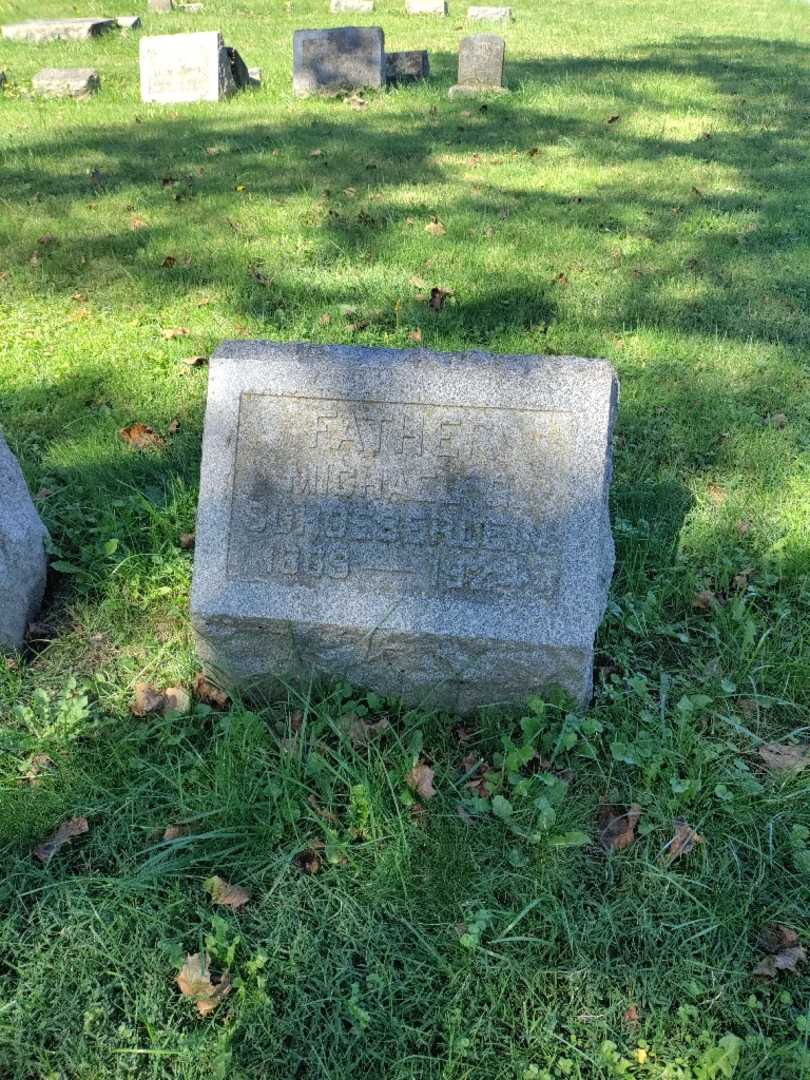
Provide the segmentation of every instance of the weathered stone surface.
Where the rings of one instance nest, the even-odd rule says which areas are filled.
[[[447,0],[406,0],[406,13],[409,15],[423,15],[448,16],[448,5]]]
[[[262,69],[259,67],[250,67],[248,70],[250,88],[257,88],[261,86],[263,75]]]
[[[512,11],[511,7],[496,6],[470,6],[467,11],[467,19],[471,21],[511,21],[512,17]]]
[[[122,29],[133,30],[141,28],[142,24],[139,16],[119,16],[116,20],[118,26]]]
[[[390,83],[413,82],[428,77],[430,73],[428,50],[409,50],[386,53],[386,81]]]
[[[458,67],[458,83],[450,89],[450,96],[484,92],[503,92],[503,73],[505,46],[504,39],[496,35],[483,33],[464,38],[460,43]]]
[[[16,24],[3,25],[2,30],[3,37],[12,40],[40,43],[58,40],[86,40],[99,35],[116,27],[116,20],[103,18],[66,18],[64,19],[53,19],[31,20]]]
[[[231,53],[238,55],[223,44],[222,36],[218,31],[143,37],[140,42],[140,75],[141,95],[143,102],[172,103],[203,101],[217,101],[236,91],[238,87],[233,73]],[[238,63],[245,66],[239,57]]]
[[[35,74],[32,80],[32,87],[35,93],[41,96],[82,98],[90,96],[98,91],[100,87],[100,79],[98,73],[95,69],[69,69],[50,68],[42,70]]]
[[[201,3],[188,3],[184,4],[178,4],[177,9],[187,14],[201,14],[204,10],[204,5]]]
[[[383,87],[385,75],[384,33],[380,27],[344,27],[324,30],[298,30],[293,35],[293,58],[294,66],[293,85],[294,93],[299,96],[317,93],[335,93],[342,90]]]
[[[370,14],[374,12],[374,0],[330,0],[330,12],[334,14],[347,13],[353,13]]]
[[[152,13],[162,14],[172,12],[173,8],[173,4],[172,0],[148,0],[148,10]]]
[[[251,85],[251,80],[249,71],[237,49],[226,46],[232,76],[235,84],[238,89],[246,88]]]
[[[46,583],[47,563],[44,544],[47,534],[34,506],[18,463],[0,433],[0,648],[17,649],[21,647],[28,624],[36,614],[42,599]]]
[[[594,634],[604,610],[614,557],[608,513],[612,429],[616,413],[617,381],[608,362],[579,359],[378,349],[239,341],[223,344],[211,360],[191,610],[200,652],[208,669],[230,684],[272,683],[277,678],[304,686],[319,672],[407,700],[465,712],[487,703],[524,700],[556,683],[584,704],[590,696]]]

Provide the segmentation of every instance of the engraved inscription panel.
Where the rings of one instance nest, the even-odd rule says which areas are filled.
[[[528,592],[545,598],[555,594],[561,571],[561,540],[574,434],[574,416],[568,412],[280,396],[262,393],[241,395],[228,553],[228,575],[245,580],[276,580],[287,584],[318,585],[345,583],[373,592],[401,595],[444,595],[483,600]]]

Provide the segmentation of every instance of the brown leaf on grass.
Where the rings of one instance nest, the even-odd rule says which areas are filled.
[[[406,777],[406,782],[409,788],[425,800],[431,798],[438,793],[433,785],[434,775],[434,769],[424,763],[418,763],[409,771]]]
[[[122,440],[134,449],[141,451],[159,449],[165,445],[165,440],[150,426],[140,422],[135,422],[121,429],[119,433]]]
[[[161,838],[165,842],[169,842],[183,837],[189,834],[189,830],[188,826],[182,825],[168,825],[164,831]]]
[[[626,1023],[632,1027],[638,1026],[640,1022],[640,1013],[638,1007],[634,1004],[632,1004],[624,1011],[623,1018]]]
[[[44,864],[48,863],[54,855],[58,853],[63,846],[76,837],[89,831],[89,824],[87,818],[82,816],[70,819],[62,823],[47,841],[36,848],[34,852],[34,857]]]
[[[796,971],[799,964],[805,961],[806,953],[803,947],[799,945],[799,938],[796,931],[782,924],[774,924],[764,928],[756,942],[757,947],[769,954],[755,966],[752,973],[757,976],[774,979],[779,971]]]
[[[707,493],[710,501],[716,505],[723,505],[726,501],[728,496],[724,489],[719,485],[715,483],[710,483],[707,488]]]
[[[57,237],[53,235],[48,234],[38,237],[37,243],[41,246],[48,247],[58,245],[59,242]]]
[[[199,672],[195,678],[193,686],[193,692],[196,699],[200,702],[218,710],[225,710],[230,703],[230,698],[226,692],[220,689],[207,679],[203,672]]]
[[[443,236],[446,232],[446,228],[442,222],[435,216],[433,216],[430,223],[425,226],[425,231],[434,236]]]
[[[173,328],[166,328],[161,331],[161,337],[166,340],[172,340],[180,337],[189,336],[190,330],[185,327],[177,327]]]
[[[568,287],[570,284],[570,280],[567,275],[563,271],[554,279],[556,283],[564,287]]]
[[[199,1015],[205,1016],[211,1013],[231,990],[231,982],[229,972],[225,970],[215,983],[210,972],[210,959],[208,953],[202,954],[188,954],[186,961],[176,978],[176,982],[181,993],[194,1001]]]
[[[768,768],[782,771],[801,770],[810,762],[810,744],[784,744],[772,742],[759,746],[757,752]]]
[[[180,422],[179,418],[175,417],[169,424],[167,430],[167,434],[171,436],[175,435],[179,430],[180,426]]]
[[[718,602],[716,594],[710,590],[702,590],[692,598],[691,605],[695,610],[706,612],[711,611]]]
[[[354,94],[346,99],[346,103],[352,108],[356,110],[360,110],[365,109],[368,105],[368,101],[358,94]]]
[[[189,712],[191,707],[191,699],[189,693],[184,689],[180,687],[169,687],[164,693],[164,704],[162,710],[164,714],[170,711],[185,714]]]
[[[196,537],[194,532],[185,532],[180,534],[179,539],[179,546],[184,550],[193,550],[195,546],[195,541]]]
[[[703,841],[703,837],[696,832],[683,818],[676,818],[674,822],[675,834],[666,847],[662,856],[663,861],[668,865],[674,862],[682,856],[687,855],[693,850],[695,846]]]
[[[366,746],[374,739],[390,728],[390,722],[386,716],[382,716],[376,721],[368,722],[352,713],[342,718],[341,723],[350,740],[355,747]]]
[[[444,306],[446,299],[453,295],[453,290],[448,290],[438,287],[432,287],[428,304],[431,309],[435,311],[440,311]]]
[[[79,303],[85,303],[88,299],[88,295],[84,293],[80,292],[74,292],[71,296],[72,300]]]
[[[168,255],[163,259],[161,266],[167,269],[171,269],[175,267],[177,262],[177,258],[172,255]]]
[[[208,364],[208,357],[195,355],[182,358],[180,362],[189,368],[201,366]]]
[[[132,231],[137,231],[147,227],[148,225],[147,221],[140,216],[134,215],[130,220],[130,227]]]
[[[422,334],[421,329],[417,328],[408,333],[408,339],[418,344],[422,342]]]
[[[734,588],[739,591],[745,590],[748,586],[750,577],[755,571],[755,567],[746,567],[733,577],[732,583]]]
[[[636,839],[635,830],[641,814],[640,804],[634,803],[626,807],[605,804],[601,806],[598,819],[600,831],[599,843],[607,851],[619,851],[625,849]]]
[[[130,706],[130,712],[133,716],[141,717],[162,711],[165,699],[163,693],[150,684],[140,682],[135,685],[135,694]]]
[[[319,872],[322,865],[321,858],[313,848],[310,848],[300,852],[294,857],[293,862],[299,870],[303,873],[311,876]]]
[[[214,902],[232,909],[236,910],[243,906],[250,900],[251,895],[248,889],[232,884],[215,874],[203,883],[203,888],[211,897]]]
[[[412,275],[409,279],[409,284],[418,289],[425,289],[428,287],[428,283],[424,279],[417,275]]]
[[[55,764],[47,754],[39,753],[33,756],[29,762],[28,769],[22,778],[26,782],[32,784],[36,784],[44,773],[54,768]]]
[[[320,148],[316,148],[309,152],[309,157],[316,158],[322,156],[323,152]]]
[[[607,122],[609,124],[614,124],[620,120],[620,114],[613,114],[608,117]]]
[[[534,157],[538,155],[540,151],[539,147],[535,146],[530,148],[527,152],[529,157]]]
[[[751,527],[750,521],[746,519],[739,519],[736,524],[737,533],[742,538],[748,535]]]

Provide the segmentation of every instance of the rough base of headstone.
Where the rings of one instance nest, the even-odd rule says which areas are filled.
[[[406,14],[411,15],[431,15],[443,17],[448,15],[448,5],[447,0],[406,0]]]
[[[468,712],[486,704],[520,702],[558,685],[583,705],[591,695],[594,634],[604,612],[614,556],[608,512],[612,432],[617,406],[617,380],[608,362],[567,357],[509,356],[239,341],[224,343],[210,362],[191,612],[199,649],[207,669],[227,685],[260,688],[267,694],[285,684],[304,688],[320,676],[341,679],[414,704]]]
[[[408,83],[415,82],[428,77],[430,73],[428,50],[408,50],[388,53],[386,55],[386,82],[391,83]]]
[[[237,67],[247,70],[237,52],[224,45],[221,33],[214,31],[145,37],[140,40],[140,75],[141,97],[144,102],[164,103],[184,103],[200,101],[219,101],[238,90],[232,67],[232,54],[238,57]]]
[[[118,26],[123,29],[132,30],[141,28],[142,24],[141,20],[139,16],[119,16],[116,21]]]
[[[259,67],[251,67],[248,69],[249,79],[249,86],[252,88],[257,88],[261,87],[263,75],[262,69]]]
[[[98,72],[94,69],[64,69],[51,68],[42,70],[33,76],[32,83],[33,91],[40,96],[84,98],[94,94],[100,89],[100,80]]]
[[[486,6],[470,6],[467,11],[467,19],[471,21],[512,21],[512,7]]]
[[[10,40],[42,43],[57,40],[87,40],[115,28],[116,20],[103,18],[67,18],[65,19],[53,19],[31,20],[21,23],[2,26],[2,36]]]
[[[47,571],[47,560],[44,546],[47,532],[36,511],[18,463],[0,434],[0,648],[18,650],[22,645],[28,624],[36,615],[44,593]]]
[[[374,11],[374,0],[330,0],[330,13],[335,14],[349,13],[372,14]]]
[[[455,84],[449,88],[448,95],[451,97],[479,97],[488,94],[506,94],[510,93],[507,87],[499,86],[489,86],[475,85]]]
[[[296,96],[306,96],[312,94],[334,94],[346,90],[369,88],[380,89],[385,83],[385,69],[384,33],[380,27],[342,27],[323,30],[297,30],[293,37],[293,89]]]

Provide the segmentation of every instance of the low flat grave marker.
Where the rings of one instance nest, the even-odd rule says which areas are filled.
[[[406,14],[411,15],[430,15],[444,17],[448,15],[448,5],[447,0],[406,0]]]
[[[333,14],[350,13],[371,14],[374,12],[374,0],[330,0],[330,12]]]
[[[89,40],[117,27],[116,19],[94,18],[76,18],[29,20],[21,23],[4,25],[2,29],[3,37],[9,40],[22,41],[33,43],[43,43],[58,40]]]
[[[504,93],[503,74],[505,47],[504,39],[496,35],[483,33],[463,38],[459,47],[458,72],[458,83],[450,88],[449,95],[474,95],[484,92]]]
[[[228,685],[278,686],[275,679],[305,687],[318,672],[424,705],[466,712],[485,704],[522,701],[557,684],[583,704],[591,695],[594,635],[605,608],[614,555],[608,512],[612,431],[617,409],[617,380],[608,362],[568,357],[513,356],[239,341],[224,343],[210,362],[191,615],[205,667]]]
[[[145,37],[140,40],[140,75],[141,95],[143,102],[172,103],[221,100],[241,88],[250,84],[249,72],[238,52],[224,44],[221,33],[213,31]]]
[[[347,90],[383,87],[385,80],[384,32],[380,27],[342,27],[332,29],[295,31],[293,39],[293,89],[296,96],[304,96],[317,93],[332,94]]]
[[[40,71],[33,76],[32,83],[33,91],[39,96],[85,98],[94,94],[100,89],[100,80],[98,72],[94,69],[68,69],[48,68]]]
[[[467,19],[471,21],[511,21],[512,17],[512,8],[503,6],[470,6],[467,11]]]

